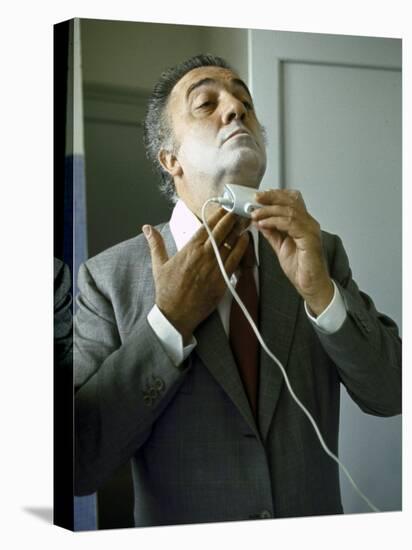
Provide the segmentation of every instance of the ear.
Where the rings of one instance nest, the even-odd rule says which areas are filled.
[[[166,171],[173,177],[180,176],[183,174],[183,170],[176,156],[171,152],[164,149],[161,149],[158,155],[159,162]]]

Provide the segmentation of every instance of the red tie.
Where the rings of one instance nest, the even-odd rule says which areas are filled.
[[[257,338],[244,314],[235,299],[233,299],[230,315],[230,324],[229,339],[233,354],[251,407],[255,417],[257,413],[259,346]],[[255,280],[253,270],[256,263],[253,240],[251,233],[249,231],[249,242],[248,247],[240,263],[241,272],[236,286],[236,290],[255,323],[258,327],[258,298]]]

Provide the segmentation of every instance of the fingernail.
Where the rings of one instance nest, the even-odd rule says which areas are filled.
[[[147,238],[150,237],[151,233],[151,226],[149,225],[144,225],[142,228],[144,234]]]

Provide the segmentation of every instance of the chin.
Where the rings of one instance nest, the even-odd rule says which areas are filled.
[[[236,153],[236,157],[231,159],[233,161],[226,165],[224,183],[235,183],[249,187],[258,188],[265,172],[266,166],[266,158],[262,159],[262,156],[253,150],[248,149],[246,150],[242,150]]]

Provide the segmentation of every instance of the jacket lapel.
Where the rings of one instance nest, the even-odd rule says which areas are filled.
[[[260,324],[260,331],[265,342],[269,349],[280,361],[286,370],[290,348],[293,338],[297,314],[300,301],[300,296],[284,274],[276,255],[269,244],[264,238],[260,236],[259,240]],[[279,368],[261,347],[260,366],[259,403],[259,425],[262,438],[265,442],[284,382],[282,374]]]
[[[217,310],[215,310],[196,330],[194,335],[198,343],[195,352],[236,406],[258,439],[260,439],[260,435],[253,415],[231,350]]]

